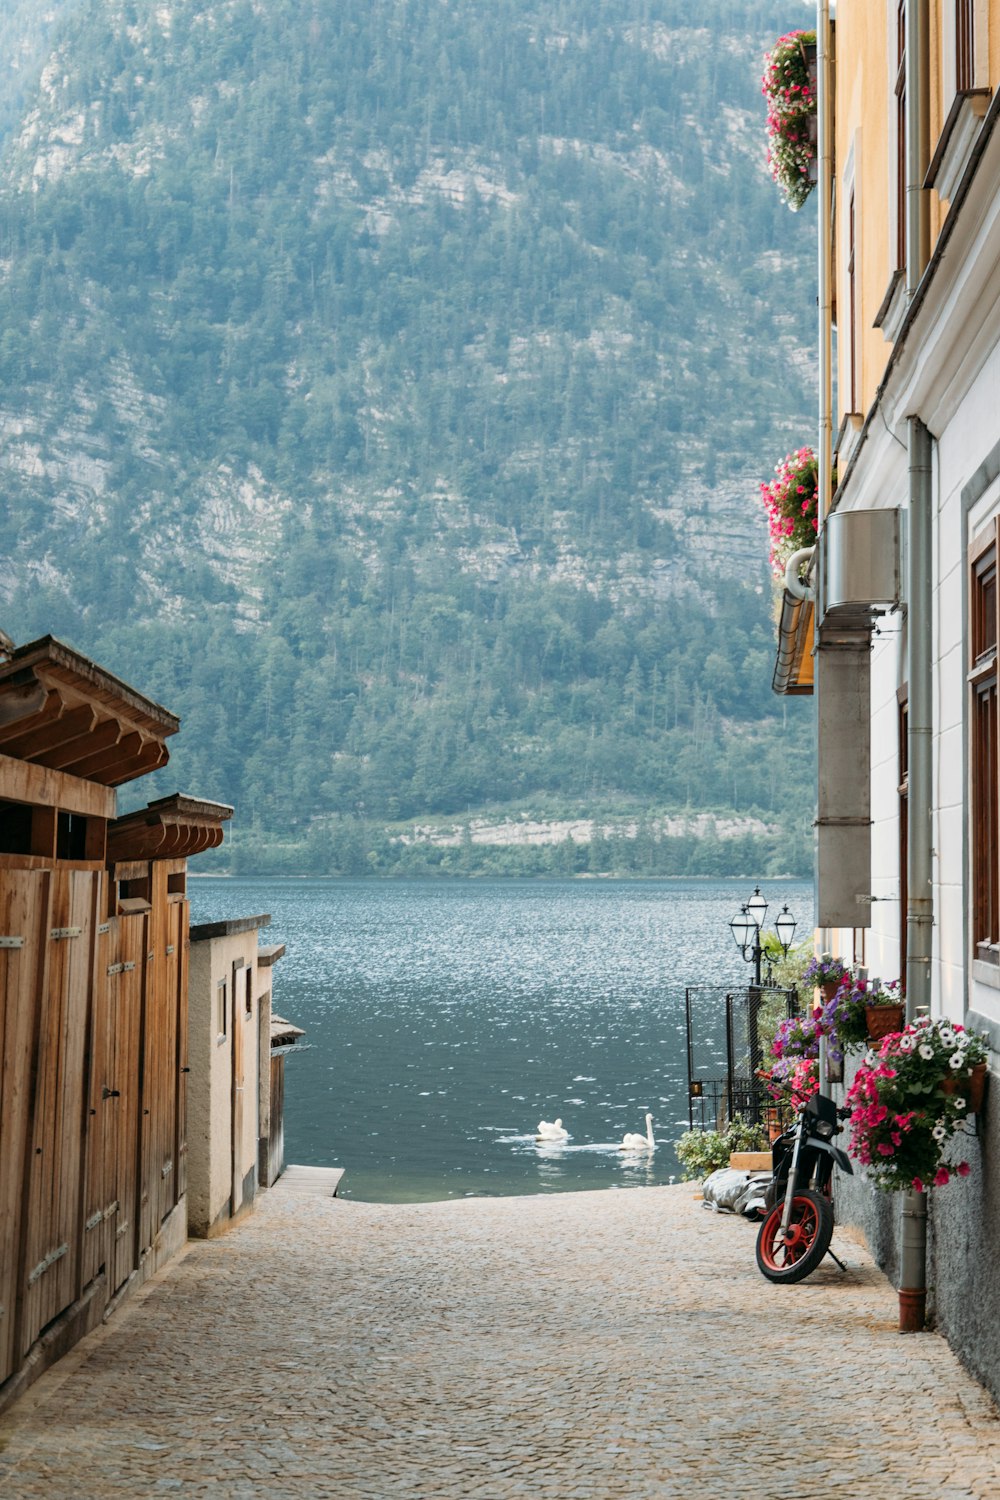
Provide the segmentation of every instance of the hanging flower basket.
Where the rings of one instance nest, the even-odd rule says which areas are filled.
[[[946,1185],[953,1175],[968,1176],[971,1167],[964,1159],[955,1160],[954,1153],[966,1131],[966,1120],[978,1095],[981,1105],[981,1085],[974,1076],[981,1067],[984,1081],[987,1061],[985,1039],[950,1021],[923,1018],[884,1038],[876,1051],[869,1050],[848,1093],[847,1104],[851,1110],[851,1152],[863,1165],[867,1179],[884,1192]]]
[[[973,1065],[971,1071],[964,1080],[949,1073],[941,1082],[939,1087],[946,1096],[962,1095],[968,1107],[968,1113],[978,1115],[981,1111],[984,1099],[985,1085],[988,1069],[987,1063],[983,1061]]]
[[[770,541],[770,562],[775,578],[783,577],[787,562],[794,552],[814,544],[817,536],[818,461],[812,448],[804,447],[788,455],[775,467],[775,477],[771,482],[760,484],[761,499],[768,517]]]
[[[790,209],[796,211],[805,203],[815,183],[817,90],[816,83],[816,35],[814,31],[794,31],[781,37],[765,60],[765,69],[762,79],[762,92],[767,102],[768,166]]]

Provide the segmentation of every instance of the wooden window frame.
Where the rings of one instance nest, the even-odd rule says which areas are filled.
[[[848,411],[855,414],[858,410],[857,387],[857,326],[856,241],[856,194],[852,185],[849,198],[848,213],[848,258],[847,263],[849,334],[849,402]]]
[[[897,68],[894,89],[896,104],[896,270],[904,270],[906,265],[906,21],[906,0],[897,0],[896,25],[897,55]]]
[[[955,93],[970,92],[975,86],[976,43],[975,8],[975,0],[955,0],[954,12],[955,40]]]
[[[998,585],[998,521],[995,517],[969,547],[968,685],[969,691],[971,908],[971,946],[973,959],[996,966],[1000,965],[1000,729],[1000,701],[998,697],[998,644],[1000,640],[1000,589]]]

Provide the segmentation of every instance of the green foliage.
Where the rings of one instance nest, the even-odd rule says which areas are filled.
[[[652,0],[628,23],[612,0],[448,6],[425,0],[172,5],[95,3],[67,6],[48,93],[25,101],[40,112],[30,148],[10,145],[0,180],[0,405],[15,440],[5,472],[6,627],[20,642],[52,630],[183,716],[168,771],[123,792],[123,808],[180,787],[235,804],[243,858],[339,873],[560,865],[654,873],[786,872],[809,859],[810,706],[779,704],[768,691],[774,647],[754,478],[813,412],[793,355],[810,335],[773,322],[774,303],[810,309],[815,294],[808,229],[795,251],[761,164],[741,148],[742,110],[758,112],[757,61],[783,15],[780,5],[706,2],[693,29],[681,0]],[[742,840],[660,841],[639,830],[634,848],[476,853],[389,845],[385,826],[557,794],[599,816],[618,802],[761,816],[771,831]],[[684,32],[677,48],[660,46],[664,28]]]
[[[728,1166],[731,1152],[765,1150],[768,1144],[766,1127],[748,1124],[737,1114],[723,1131],[696,1129],[685,1132],[674,1147],[683,1168],[683,1180],[702,1180],[712,1172]]]

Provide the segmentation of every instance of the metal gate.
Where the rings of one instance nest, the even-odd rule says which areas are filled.
[[[768,1042],[780,1020],[798,1014],[799,998],[796,989],[751,986],[745,987],[690,986],[685,990],[690,1128],[723,1129],[738,1114],[748,1123],[765,1124],[774,1116],[774,1101],[758,1075],[766,1066]]]

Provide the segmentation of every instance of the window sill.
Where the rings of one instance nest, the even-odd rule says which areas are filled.
[[[861,414],[854,412],[849,412],[844,414],[840,428],[836,438],[835,451],[836,466],[842,471],[846,467],[864,425],[864,419]]]
[[[923,184],[925,188],[934,188],[940,198],[947,201],[952,199],[969,161],[981,122],[989,106],[991,89],[982,88],[956,94],[942,131]]]
[[[981,984],[995,990],[1000,991],[1000,967],[993,963],[974,958],[972,965],[972,979],[975,984]]]
[[[905,275],[903,269],[897,269],[893,273],[884,299],[874,320],[873,327],[880,328],[886,340],[894,342],[898,334],[908,303],[906,294]]]

